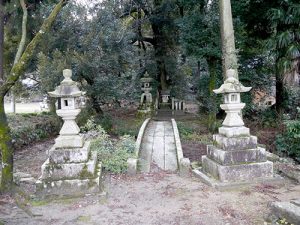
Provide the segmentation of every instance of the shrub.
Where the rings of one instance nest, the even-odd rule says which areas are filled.
[[[95,121],[96,123],[101,125],[107,132],[111,132],[113,128],[113,126],[112,117],[110,115],[106,114],[103,115],[95,117]]]
[[[88,120],[87,124],[81,130],[85,130],[89,136],[94,138],[91,144],[91,150],[97,152],[98,158],[102,163],[102,165],[105,171],[113,173],[122,173],[126,172],[127,168],[127,162],[128,158],[132,157],[135,149],[135,141],[132,137],[127,135],[123,136],[118,140],[113,141],[106,132],[101,126],[96,124],[93,120]]]
[[[277,136],[276,141],[276,148],[279,153],[289,156],[300,162],[300,118],[296,118],[298,119],[285,121],[285,124],[286,128],[284,133],[280,135]],[[298,115],[300,115],[300,109],[298,106]]]
[[[19,149],[24,146],[28,145],[34,142],[39,141],[46,138],[57,135],[61,127],[62,122],[59,118],[53,115],[49,114],[18,114],[14,115],[9,115],[8,118],[9,125],[11,130],[11,134],[13,145],[15,149]]]
[[[92,115],[95,115],[94,109],[91,106],[87,105],[87,107],[83,108],[78,116],[77,115],[76,121],[79,126],[84,126],[90,118],[94,116]]]

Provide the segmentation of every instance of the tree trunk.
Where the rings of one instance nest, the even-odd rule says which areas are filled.
[[[22,23],[22,31],[21,40],[20,40],[16,55],[15,56],[14,62],[13,65],[17,64],[17,63],[21,57],[22,54],[24,50],[26,41],[27,31],[26,26],[27,28],[28,12],[26,5],[25,0],[20,0],[20,4],[23,12]],[[11,111],[12,113],[16,113],[16,99],[15,94],[13,88],[11,91]]]
[[[4,41],[4,7],[3,0],[0,0],[0,52],[1,50],[0,59],[0,85],[1,87],[4,81],[4,75],[3,64]]]
[[[55,102],[56,104],[56,99],[54,98],[50,98],[49,103],[49,111],[51,114],[55,114],[56,112],[56,107]],[[59,99],[58,101],[60,102]],[[59,106],[58,107],[59,109]]]
[[[281,119],[284,112],[284,85],[282,77],[280,73],[280,70],[277,68],[276,69],[276,100],[276,104],[275,106],[278,118]],[[277,64],[276,62],[276,68],[277,66]]]
[[[216,87],[217,64],[217,60],[213,58],[208,58],[207,60],[210,78],[209,79],[209,101],[211,104],[211,108],[209,109],[208,120],[208,127],[209,131],[214,132],[216,128],[216,108],[217,110],[216,101],[216,96],[213,91]]]
[[[200,78],[201,72],[201,65],[200,61],[197,61],[197,77]]]
[[[11,142],[10,132],[7,119],[4,108],[4,96],[1,96],[0,99],[0,147],[2,154],[2,167],[1,188],[1,192],[6,192],[10,191],[10,189],[13,183],[13,148]]]
[[[100,106],[96,96],[90,96],[91,98],[92,107],[93,107],[98,115],[103,115],[104,113]]]
[[[61,0],[55,7],[47,19],[44,21],[40,30],[34,37],[28,45],[22,55],[18,61],[12,68],[6,80],[0,88],[0,147],[2,151],[2,172],[1,187],[1,191],[10,191],[10,188],[13,182],[13,151],[11,142],[11,138],[9,132],[9,128],[6,117],[4,109],[4,97],[11,89],[25,70],[27,65],[32,58],[36,48],[40,43],[43,39],[45,33],[49,31],[53,24],[58,14],[64,5],[68,0]]]
[[[157,79],[160,83],[160,87],[162,91],[168,90],[167,78],[168,76],[166,69],[165,62],[165,58],[168,58],[167,53],[168,49],[172,48],[169,41],[165,34],[164,29],[165,24],[161,22],[157,22],[154,18],[154,20],[150,20],[153,33],[154,45],[153,44],[158,73]],[[160,8],[163,1],[159,0],[155,0],[154,3],[154,8],[153,17],[160,17],[162,12]]]

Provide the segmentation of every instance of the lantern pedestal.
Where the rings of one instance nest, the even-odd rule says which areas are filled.
[[[249,91],[251,88],[244,87],[239,81],[231,76],[230,76],[219,89],[214,92],[224,94],[224,103],[221,107],[226,113],[226,117],[223,123],[223,126],[219,128],[219,134],[213,135],[213,145],[207,146],[207,155],[202,157],[202,168],[194,170],[194,173],[206,183],[219,189],[234,188],[240,186],[264,182],[270,183],[277,182],[282,182],[282,179],[274,176],[273,167],[273,163],[267,160],[265,149],[258,146],[257,137],[251,136],[249,128],[245,127],[241,115],[241,111],[245,106],[245,104],[240,102],[240,93]],[[228,71],[228,73],[234,73],[234,71]]]
[[[42,174],[36,184],[37,194],[44,197],[49,196],[76,196],[88,193],[100,192],[101,170],[101,163],[98,163],[96,152],[91,152],[90,147],[90,142],[85,142],[83,136],[79,135],[80,130],[75,121],[76,117],[81,111],[76,102],[77,97],[84,95],[79,90],[75,82],[71,80],[71,70],[64,70],[64,80],[58,88],[53,92],[48,93],[53,97],[61,97],[61,109],[56,111],[58,116],[62,117],[64,123],[60,131],[60,136],[55,140],[55,144],[48,152],[49,157],[42,166]]]

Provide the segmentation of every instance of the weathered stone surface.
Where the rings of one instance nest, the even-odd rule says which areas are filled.
[[[180,176],[185,177],[186,177],[190,176],[190,172],[191,164],[189,159],[187,158],[182,158],[180,161],[179,166],[179,170]]]
[[[98,164],[97,168],[99,169],[95,175],[95,178],[85,179],[69,179],[53,181],[54,180],[43,180],[39,179],[36,183],[36,194],[40,197],[44,198],[50,196],[76,196],[89,193],[96,193],[100,191],[101,191],[101,164]]]
[[[58,148],[82,148],[84,144],[84,138],[78,135],[76,136],[62,136],[62,135],[55,139],[55,147]]]
[[[257,138],[256,136],[242,137],[233,137],[229,138],[225,136],[217,134],[215,135],[213,135],[213,137],[214,145],[226,151],[241,150],[252,149],[256,149],[257,147]]]
[[[175,139],[173,130],[172,125],[170,121],[151,121],[145,130],[140,149],[138,157],[138,170],[142,172],[146,173],[150,172],[152,163],[156,164],[160,168],[164,170],[176,171],[179,167],[178,162],[179,164],[178,155],[178,143]]]
[[[270,207],[271,207],[272,214],[276,216],[278,219],[281,218],[285,218],[288,222],[297,225],[295,224],[300,224],[300,206],[291,202],[275,202],[273,203],[272,203]],[[298,199],[298,203],[300,200],[300,199]]]
[[[219,134],[223,135],[230,138],[231,137],[243,137],[250,136],[250,129],[242,126],[243,127],[220,127],[219,130]]]
[[[292,200],[291,203],[295,205],[300,207],[300,198],[298,199]]]
[[[90,153],[90,142],[86,142],[83,147],[84,148],[75,148],[59,149],[55,148],[55,146],[52,147],[49,152],[49,159],[50,163],[62,163],[75,162],[73,163],[85,162],[87,161]]]
[[[277,170],[282,174],[287,177],[294,180],[299,183],[300,183],[300,167],[299,165],[295,165],[288,163],[277,163],[276,166]]]
[[[265,177],[266,178],[273,177],[273,163],[268,161],[267,162],[246,164],[236,165],[224,166],[210,159],[206,156],[203,156],[202,161],[202,168],[204,172],[209,174],[211,175],[216,179],[221,181],[222,182],[229,182],[242,181]]]
[[[242,188],[253,186],[255,186],[259,184],[268,185],[275,185],[280,186],[285,184],[283,183],[285,183],[283,178],[279,176],[269,177],[256,178],[248,180],[244,180],[232,182],[221,182],[221,181],[214,178],[209,174],[205,173],[202,169],[203,168],[197,168],[192,170],[193,174],[194,175],[198,178],[204,183],[210,186],[215,188],[220,191],[236,190]]]
[[[127,174],[132,175],[136,175],[137,171],[137,159],[131,158],[130,157],[127,161],[128,168],[127,169]]]
[[[41,179],[45,179],[43,180],[49,179],[53,181],[57,180],[72,179],[87,178],[92,177],[95,175],[95,171],[97,162],[97,156],[96,152],[93,152],[90,160],[86,162],[82,163],[62,163],[60,164],[50,163],[48,159],[42,166],[42,174]]]
[[[269,161],[276,162],[280,160],[280,157],[277,155],[273,153],[266,151],[266,156]]]
[[[235,165],[248,163],[259,162],[263,162],[267,161],[265,153],[265,149],[261,148],[244,150],[229,151],[225,151],[221,149],[215,147],[211,145],[210,145],[208,146],[207,147],[207,157],[221,164],[222,165]]]
[[[13,174],[13,179],[15,184],[20,185],[22,183],[32,184],[35,183],[36,179],[30,174],[25,173],[21,172],[17,172]]]

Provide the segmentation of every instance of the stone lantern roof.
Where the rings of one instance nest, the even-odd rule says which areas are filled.
[[[234,77],[233,76],[235,72],[234,70],[228,70],[227,73],[227,77],[228,77],[224,82],[219,89],[214,90],[214,93],[218,94],[231,93],[237,93],[248,92],[253,88],[249,87],[246,87],[242,85],[239,81],[239,80]]]
[[[149,72],[146,72],[143,78],[140,79],[142,83],[148,83],[152,82],[153,78],[150,77],[148,73]]]
[[[79,97],[84,95],[86,93],[81,91],[80,91],[76,83],[76,82],[71,79],[72,75],[72,71],[69,69],[67,69],[63,71],[64,80],[61,83],[53,92],[48,92],[51,97]]]

